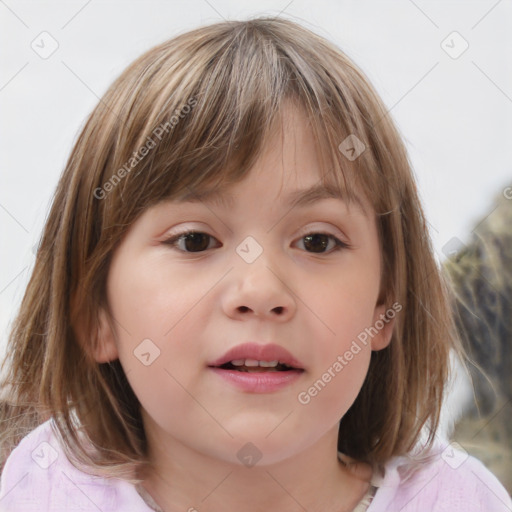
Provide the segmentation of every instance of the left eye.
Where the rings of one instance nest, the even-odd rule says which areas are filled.
[[[322,233],[311,233],[304,236],[300,239],[308,252],[320,253],[331,252],[338,250],[342,248],[348,248],[348,244],[341,241],[335,236]],[[328,247],[331,242],[331,250],[325,251]]]

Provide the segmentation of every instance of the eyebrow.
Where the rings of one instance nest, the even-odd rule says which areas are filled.
[[[344,201],[345,199],[337,188],[329,184],[319,183],[309,188],[296,190],[288,195],[284,202],[284,205],[291,208],[296,207],[305,207],[320,200],[332,198],[338,199]],[[223,207],[227,209],[233,206],[234,202],[234,194],[213,189],[205,192],[190,194],[181,198],[180,202],[193,202],[191,203],[203,202]],[[358,200],[355,201],[362,206]]]

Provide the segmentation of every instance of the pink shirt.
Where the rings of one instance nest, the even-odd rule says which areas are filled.
[[[70,463],[52,430],[50,420],[37,428],[24,438],[8,458],[0,482],[0,512],[74,512],[79,511],[110,512],[152,512],[133,485],[121,479],[95,477],[80,471]],[[434,511],[459,512],[512,512],[512,502],[509,495],[493,474],[488,471],[480,461],[448,446],[437,445],[435,451],[440,454],[406,480],[403,476],[407,458],[397,457],[387,463],[384,475],[372,481],[379,488],[366,512],[429,512]]]

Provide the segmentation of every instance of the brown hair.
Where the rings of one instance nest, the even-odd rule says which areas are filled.
[[[58,186],[38,251],[35,266],[10,337],[5,382],[7,391],[3,407],[2,454],[4,458],[27,430],[52,415],[69,453],[90,466],[123,476],[145,461],[146,447],[138,403],[118,361],[98,365],[87,350],[95,343],[100,305],[107,309],[105,286],[111,256],[129,227],[147,208],[163,200],[179,198],[243,180],[278,124],[285,100],[300,106],[308,117],[321,158],[325,179],[335,183],[349,201],[363,193],[376,211],[383,261],[381,299],[387,306],[397,302],[404,308],[397,318],[390,346],[372,354],[368,375],[355,402],[340,422],[338,449],[350,457],[380,465],[394,455],[405,454],[417,443],[422,426],[430,426],[429,444],[433,439],[438,424],[450,348],[456,344],[444,286],[434,259],[404,144],[383,105],[363,73],[334,45],[296,23],[278,18],[258,18],[245,21],[228,21],[198,28],[153,48],[133,62],[110,87],[88,119],[74,147]],[[337,148],[352,133],[367,147],[353,162]],[[97,449],[94,453],[85,450],[77,433],[77,424]]]

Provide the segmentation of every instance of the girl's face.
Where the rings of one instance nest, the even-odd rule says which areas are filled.
[[[392,322],[382,322],[385,305],[377,305],[381,270],[379,244],[373,210],[346,203],[342,198],[304,193],[320,184],[320,170],[311,132],[307,128],[307,121],[299,111],[288,110],[282,136],[267,148],[246,179],[218,196],[190,202],[165,202],[148,209],[131,227],[112,260],[106,288],[114,325],[111,329],[102,311],[101,342],[96,357],[99,362],[119,358],[129,381],[142,406],[145,427],[151,439],[168,440],[214,458],[238,464],[244,463],[239,450],[250,441],[262,457],[259,464],[275,463],[306,449],[327,435],[336,435],[339,422],[356,398],[367,373],[371,352],[386,347],[391,336]],[[233,347],[250,342],[260,346],[275,343],[295,357],[303,371],[254,373],[213,369],[211,365]],[[286,384],[262,386],[254,382],[280,378],[293,376]],[[246,377],[250,382],[241,387],[226,375]],[[193,230],[197,235],[179,236]]]

